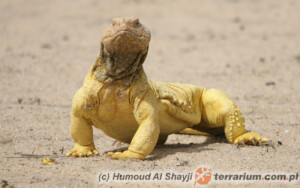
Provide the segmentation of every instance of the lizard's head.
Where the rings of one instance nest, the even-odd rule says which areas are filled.
[[[104,65],[106,72],[106,74],[117,79],[134,73],[143,63],[146,57],[151,36],[149,29],[142,25],[137,18],[114,18],[111,25],[109,25],[103,33],[103,36],[101,42],[100,57],[101,61]]]

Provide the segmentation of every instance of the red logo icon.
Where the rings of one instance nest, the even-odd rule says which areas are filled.
[[[197,183],[200,184],[205,184],[209,183],[209,182],[211,179],[211,169],[205,168],[200,168],[196,170],[195,177],[195,181],[194,185],[195,187]]]

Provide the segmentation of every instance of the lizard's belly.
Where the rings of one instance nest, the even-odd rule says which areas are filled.
[[[126,143],[130,143],[134,135],[138,128],[138,125],[134,118],[134,117],[129,114],[116,114],[116,118],[108,121],[104,121],[100,118],[99,117],[92,120],[93,123],[95,127],[103,131],[106,135],[115,139]]]
[[[135,119],[131,108],[121,108],[119,103],[119,106],[115,106],[118,110],[111,106],[110,109],[106,109],[102,106],[99,110],[96,116],[92,118],[93,125],[97,128],[103,131],[106,135],[115,139],[126,143],[130,143],[139,126]],[[169,113],[164,104],[159,104],[159,118],[160,134],[165,135],[176,133],[190,126],[190,124],[184,121],[180,120],[173,115]]]

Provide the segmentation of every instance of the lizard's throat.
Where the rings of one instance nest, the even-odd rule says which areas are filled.
[[[133,82],[134,79],[138,77],[142,71],[143,70],[143,66],[142,66],[146,58],[148,49],[144,52],[140,52],[130,57],[130,55],[125,57],[126,58],[121,58],[117,56],[107,56],[101,52],[96,62],[93,67],[93,73],[99,80],[100,81],[104,83],[119,82],[129,85]]]

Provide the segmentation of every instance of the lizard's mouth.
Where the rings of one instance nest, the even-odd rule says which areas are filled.
[[[130,34],[136,37],[140,37],[143,35],[139,33],[135,30],[129,27],[125,27],[125,28],[118,30],[114,33],[112,37],[115,37],[119,35],[126,34]]]

